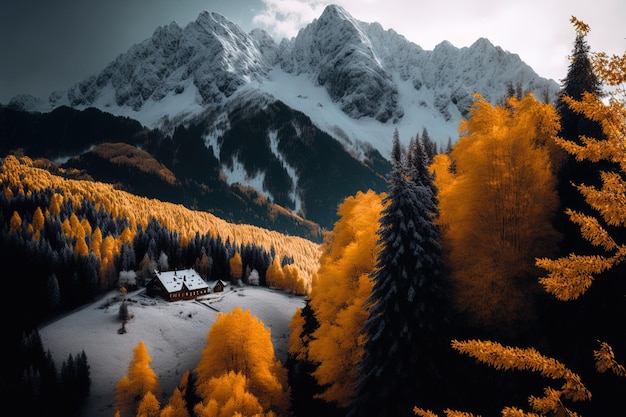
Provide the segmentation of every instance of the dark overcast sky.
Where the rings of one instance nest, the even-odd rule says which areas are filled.
[[[385,29],[392,29],[427,50],[432,50],[438,43],[447,40],[457,47],[468,47],[480,37],[486,37],[495,45],[518,55],[541,76],[559,81],[565,77],[576,33],[569,21],[572,14],[591,26],[588,42],[592,50],[622,55],[626,49],[626,0],[330,0],[38,0],[0,0],[0,103],[5,104],[16,94],[26,93],[45,98],[54,90],[67,88],[102,70],[109,63],[132,46],[150,37],[156,28],[176,21],[183,27],[205,10],[218,12],[247,31],[255,27],[267,29],[277,40],[297,35],[298,30],[319,16],[327,4],[334,3],[342,6],[356,19],[366,22],[380,22]]]
[[[54,90],[66,88],[92,74],[98,73],[110,62],[134,44],[149,38],[157,27],[176,21],[182,26],[195,19],[204,10],[216,11],[249,31],[253,16],[262,6],[261,1],[239,0],[216,1],[212,0],[49,0],[0,0],[0,103],[6,104],[13,95],[24,93],[45,97]]]

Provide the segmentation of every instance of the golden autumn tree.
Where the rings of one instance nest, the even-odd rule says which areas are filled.
[[[241,256],[238,251],[229,259],[230,275],[231,281],[235,284],[242,278],[243,274],[243,265]]]
[[[115,282],[116,278],[115,274],[114,257],[118,254],[115,239],[112,235],[109,235],[104,238],[100,247],[100,259],[101,263],[100,270],[100,285],[101,289],[111,288]]]
[[[152,360],[143,341],[139,341],[138,345],[133,350],[133,356],[128,369],[128,374],[121,379],[116,386],[115,403],[115,409],[119,411],[122,415],[131,416],[135,416],[139,402],[149,391],[157,398],[161,392],[160,384],[156,373],[151,369],[150,364]]]
[[[60,209],[64,199],[63,195],[62,195],[58,193],[53,193],[50,200],[49,211],[52,216],[60,214]]]
[[[143,397],[139,403],[137,410],[136,417],[159,417],[160,413],[160,405],[156,397],[152,392],[148,391]]]
[[[32,222],[33,228],[37,231],[43,229],[45,220],[41,207],[38,206],[35,210],[33,214]]]
[[[190,417],[189,411],[187,409],[186,402],[182,393],[179,387],[176,387],[173,392],[169,399],[167,404],[163,408],[160,413],[159,417]]]
[[[382,196],[370,190],[366,193],[360,192],[344,200],[338,210],[339,219],[335,224],[333,230],[326,238],[322,246],[322,253],[316,279],[310,294],[310,305],[320,326],[312,333],[308,354],[309,358],[318,365],[313,374],[320,386],[326,387],[320,397],[328,402],[333,402],[342,407],[347,407],[353,397],[357,378],[358,363],[363,353],[363,337],[360,333],[368,316],[364,303],[371,294],[372,283],[368,276],[375,268],[377,254],[380,248],[377,243],[379,222],[383,207]],[[294,328],[291,334],[300,334],[303,330]],[[305,323],[301,320],[301,327]],[[299,345],[292,345],[292,349]]]
[[[284,282],[284,290],[299,295],[305,295],[307,291],[306,283],[305,283],[304,279],[299,276],[298,269],[293,265],[287,265],[283,268]]]
[[[205,399],[194,407],[194,412],[197,417],[218,417],[247,416],[257,416],[261,417],[263,415],[263,408],[257,398],[247,390],[249,382],[245,375],[239,372],[231,371],[220,376],[211,378],[203,386],[202,392]]]
[[[280,362],[276,359],[269,329],[265,328],[264,324],[248,310],[244,311],[239,306],[227,314],[220,313],[216,322],[212,326],[207,337],[207,345],[202,352],[202,357],[195,370],[196,376],[196,391],[204,400],[209,401],[208,395],[211,390],[210,380],[231,372],[240,373],[248,379],[248,389],[259,401],[264,410],[273,410],[280,415],[284,415],[289,407],[289,390],[287,382],[287,372]]]
[[[85,240],[84,236],[78,236],[75,241],[74,250],[74,254],[77,256],[87,256],[89,252],[89,249],[85,241]]]
[[[22,220],[18,212],[14,211],[9,222],[9,231],[12,232],[16,232],[20,230],[22,226]]]
[[[98,227],[96,227],[91,236],[90,245],[89,243],[89,248],[100,261],[101,258],[101,248],[103,240],[101,229]]]
[[[183,373],[178,385],[175,388],[167,403],[162,409],[159,417],[191,417],[187,408],[186,394],[189,382],[190,373],[189,369]]]
[[[281,289],[285,287],[285,277],[283,269],[277,256],[275,256],[273,262],[268,268],[266,272],[266,281],[267,285],[271,288],[279,288]]]
[[[550,143],[558,128],[558,119],[553,107],[539,102],[529,93],[521,100],[510,98],[504,106],[493,106],[479,95],[471,109],[469,118],[460,123],[461,136],[451,153],[447,163],[454,166],[453,175],[438,175],[446,166],[446,155],[441,155],[437,160],[435,185],[439,188],[440,223],[451,269],[455,303],[460,311],[466,313],[477,325],[498,326],[524,321],[532,312],[532,295],[536,288],[535,256],[550,252],[559,238],[551,223],[558,201],[554,190],[556,182],[550,160]]]

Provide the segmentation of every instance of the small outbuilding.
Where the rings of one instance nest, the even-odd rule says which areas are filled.
[[[218,279],[214,285],[213,290],[213,292],[223,292],[226,286],[226,283],[223,281],[219,279]]]
[[[178,270],[161,272],[156,272],[154,276],[147,286],[147,293],[151,296],[160,296],[166,300],[170,301],[185,300],[189,300],[209,293],[209,286],[195,270],[191,269]]]

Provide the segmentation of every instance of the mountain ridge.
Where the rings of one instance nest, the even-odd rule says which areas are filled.
[[[368,143],[383,155],[388,156],[389,145],[381,143],[380,130],[368,136],[358,127],[359,121],[376,122],[387,131],[386,140],[397,126],[404,141],[425,127],[440,145],[455,139],[458,121],[465,116],[476,91],[492,102],[506,95],[508,83],[543,98],[554,98],[559,86],[555,81],[541,78],[516,55],[491,44],[486,38],[480,38],[469,47],[457,48],[445,40],[430,51],[425,50],[391,29],[385,30],[380,24],[359,22],[340,6],[332,5],[326,7],[321,15],[299,31],[297,36],[277,42],[263,29],[254,29],[248,33],[219,13],[205,11],[183,28],[175,22],[157,28],[151,37],[130,47],[99,73],[77,83],[68,89],[54,92],[45,100],[24,96],[15,97],[8,104],[28,110],[48,111],[62,104],[77,108],[96,107],[114,114],[128,116],[151,128],[161,128],[165,119],[188,120],[210,107],[223,104],[236,92],[249,87],[271,95],[284,102],[289,90],[281,94],[263,88],[281,70],[283,78],[295,78],[308,89],[321,88],[328,96],[321,104],[348,117],[348,122],[338,122],[337,127],[351,139],[341,143],[360,153],[358,143]],[[320,123],[313,114],[313,121],[338,140],[343,141],[332,125]],[[306,107],[295,107],[304,112]]]

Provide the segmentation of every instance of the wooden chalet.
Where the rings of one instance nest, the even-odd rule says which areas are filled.
[[[155,275],[146,287],[148,295],[153,296],[160,296],[166,300],[170,301],[185,300],[189,300],[209,293],[209,286],[200,276],[197,272],[192,269],[186,269],[182,270],[178,270],[162,272],[156,272]]]

